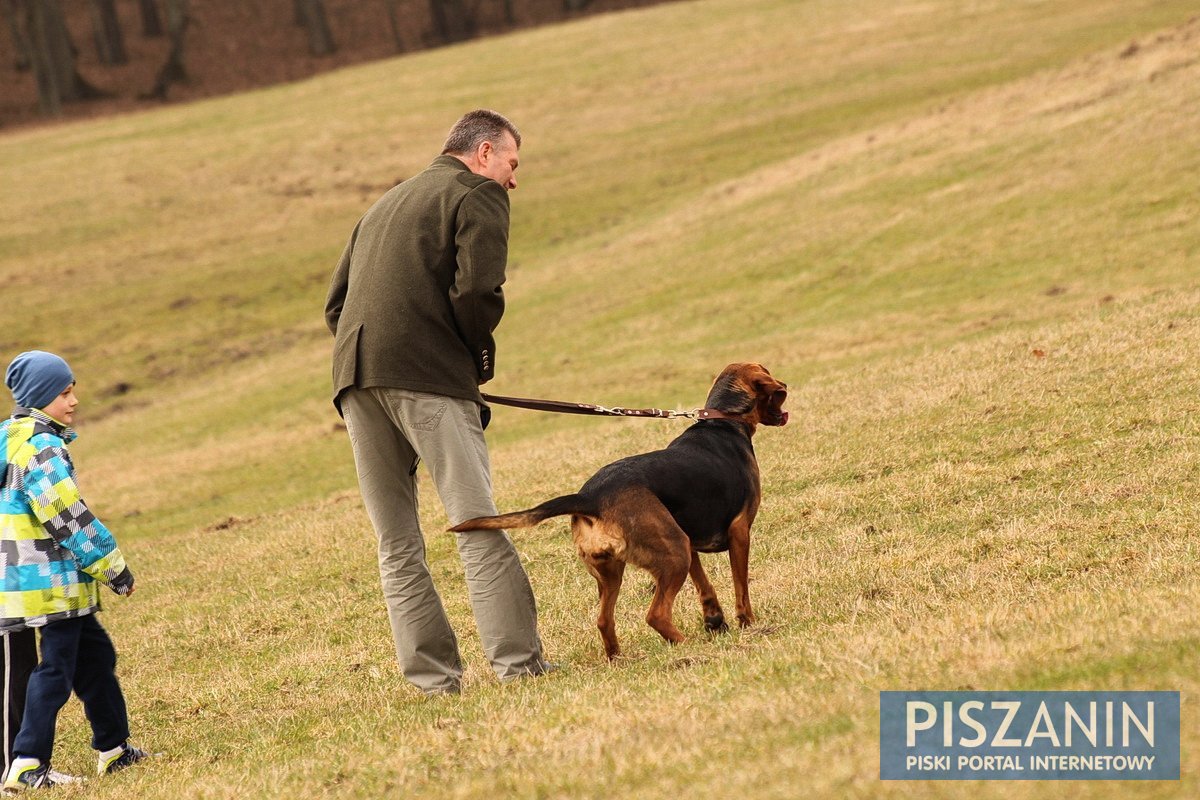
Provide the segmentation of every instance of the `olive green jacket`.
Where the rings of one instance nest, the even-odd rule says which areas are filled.
[[[495,352],[493,333],[503,314],[509,216],[508,193],[500,183],[472,172],[454,156],[440,156],[424,171],[390,190],[370,208],[356,226],[335,271],[326,301],[326,323],[335,337],[333,361],[334,404],[340,409],[339,397],[348,388],[390,387],[433,393],[483,402],[478,387],[494,376]]]

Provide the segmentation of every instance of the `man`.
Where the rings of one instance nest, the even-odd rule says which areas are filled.
[[[400,665],[407,679],[428,694],[459,692],[462,670],[457,641],[429,573],[417,511],[416,468],[424,460],[452,524],[495,513],[484,429],[489,413],[477,387],[494,376],[495,347],[492,335],[502,315],[509,221],[508,191],[515,190],[520,134],[510,121],[493,111],[479,110],[467,114],[451,129],[442,154],[424,171],[383,195],[358,223],[336,269],[326,303],[326,321],[334,336],[334,401],[349,431],[364,503],[378,538],[381,579]],[[511,539],[504,532],[473,531],[458,534],[457,544],[485,654],[502,682],[547,671],[537,630],[535,599]]]

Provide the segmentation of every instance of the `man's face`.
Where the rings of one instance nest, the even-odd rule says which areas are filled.
[[[55,420],[66,425],[71,425],[74,421],[74,412],[79,402],[75,392],[75,384],[71,384],[50,403],[41,410]]]
[[[478,165],[477,174],[493,179],[510,191],[516,188],[515,172],[519,165],[519,157],[517,145],[512,135],[506,131],[503,135],[503,140],[497,145],[486,141],[481,144],[476,154],[476,160]]]

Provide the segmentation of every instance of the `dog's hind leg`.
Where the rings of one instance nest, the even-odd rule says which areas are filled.
[[[657,631],[664,639],[673,644],[681,643],[685,638],[673,623],[672,612],[675,598],[687,578],[690,559],[686,537],[684,536],[682,552],[673,553],[670,557],[660,559],[657,570],[653,570],[652,574],[656,582],[656,591],[646,618],[649,625]]]
[[[625,566],[625,541],[620,529],[605,520],[584,515],[574,515],[571,522],[572,534],[578,555],[598,585],[600,607],[597,622],[607,658],[613,660],[619,653],[615,622],[615,607],[622,583]]]
[[[651,495],[634,520],[629,520],[626,537],[632,543],[626,548],[629,562],[647,570],[656,582],[655,594],[646,617],[647,623],[671,644],[683,642],[685,638],[673,623],[672,615],[674,600],[687,578],[692,560],[691,546],[688,538],[664,506]],[[637,529],[636,535],[631,535],[630,529]]]
[[[590,573],[597,579],[600,609],[597,619],[597,626],[601,635],[607,658],[612,661],[619,653],[619,646],[616,634],[615,617],[615,607],[622,582],[625,563],[614,559],[607,554],[601,553],[582,557]]]
[[[708,578],[701,564],[698,552],[692,551],[689,573],[700,600],[706,629],[712,632],[726,632],[728,628],[722,609],[717,598],[715,590]]]
[[[599,624],[610,659],[616,652],[616,637],[612,628],[611,611],[605,612],[606,585],[611,591],[611,600],[614,604],[619,581],[614,582],[607,563],[632,564],[649,572],[656,582],[655,595],[646,618],[649,625],[670,643],[680,643],[685,639],[672,622],[672,609],[675,598],[687,578],[691,561],[691,549],[689,539],[659,499],[648,490],[639,487],[616,494],[608,499],[600,517],[594,520],[581,515],[572,518],[572,530],[578,553],[601,585],[602,605]]]

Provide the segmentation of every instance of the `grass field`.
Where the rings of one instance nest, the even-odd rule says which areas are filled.
[[[120,538],[140,581],[136,597],[106,602],[139,743],[167,754],[152,766],[60,794],[102,798],[383,797],[1185,797],[1200,796],[1200,503],[1200,193],[1200,18],[1184,0],[805,0],[697,0],[552,27],[354,68],[298,84],[143,114],[0,134],[0,276],[6,291],[0,353],[40,346],[72,361],[85,403],[74,452],[87,498]],[[791,385],[792,424],[756,436],[765,492],[750,559],[758,626],[710,639],[688,591],[675,606],[687,643],[669,648],[643,622],[650,579],[633,574],[617,611],[626,660],[605,664],[594,627],[595,584],[576,561],[563,521],[514,533],[539,599],[543,638],[561,673],[501,688],[480,656],[451,535],[427,483],[422,501],[430,557],[469,666],[461,698],[424,700],[398,676],[348,443],[328,398],[330,341],[320,315],[329,274],[356,219],[380,192],[431,161],[455,116],[481,104],[508,112],[525,133],[494,392],[631,406],[696,407],[726,362],[755,359]],[[1183,779],[1177,783],[884,783],[877,780],[880,689],[982,689],[1163,689],[1183,692]],[[666,444],[683,423],[581,419],[498,408],[489,433],[499,507],[510,510],[571,490],[610,459]],[[91,763],[84,717],[75,702],[61,716],[57,768],[85,772]],[[725,606],[732,605],[727,561],[706,559]]]

